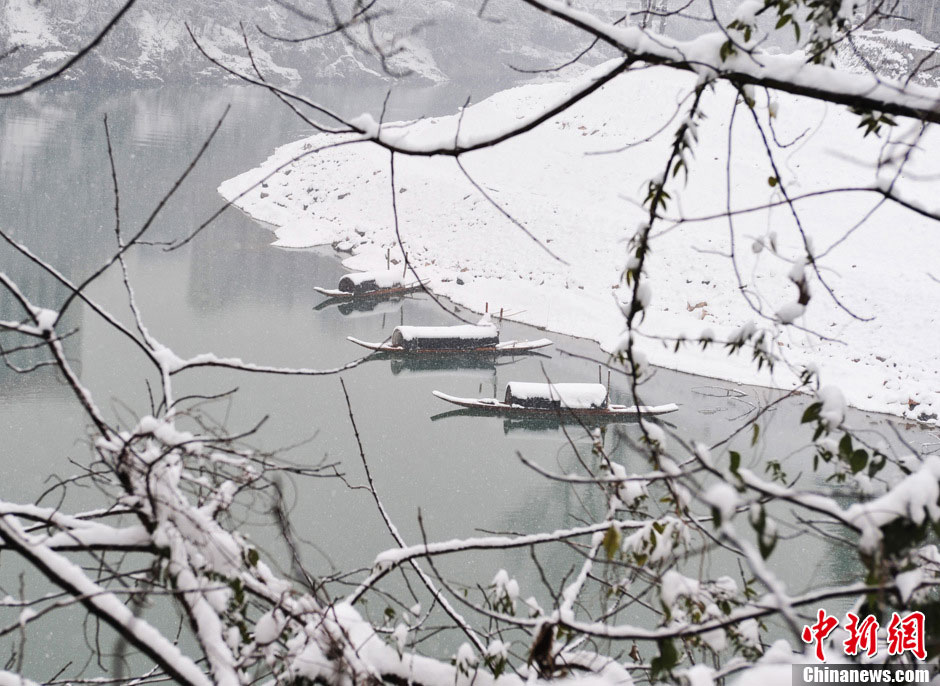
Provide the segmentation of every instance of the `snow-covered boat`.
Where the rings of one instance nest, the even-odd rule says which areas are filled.
[[[387,342],[375,343],[365,341],[352,337],[347,337],[351,342],[369,349],[389,353],[483,353],[506,354],[521,353],[553,345],[551,340],[543,338],[531,341],[499,341],[499,328],[486,315],[478,325],[437,326],[397,326]]]
[[[315,291],[330,298],[371,298],[396,294],[408,293],[420,289],[422,285],[420,281],[409,279],[398,270],[371,272],[360,272],[344,275],[339,281],[337,289],[331,289],[315,286]]]
[[[504,399],[490,398],[465,398],[453,396],[436,390],[432,394],[441,399],[461,407],[498,414],[533,415],[539,414],[605,416],[626,416],[661,415],[679,410],[675,403],[656,406],[630,406],[610,403],[608,389],[601,383],[544,383],[510,382],[506,387]]]

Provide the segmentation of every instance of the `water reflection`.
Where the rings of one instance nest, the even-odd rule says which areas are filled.
[[[401,355],[382,353],[377,354],[375,359],[389,359],[392,373],[396,375],[404,373],[424,372],[433,373],[468,371],[488,371],[495,375],[499,369],[517,364],[527,359],[534,360],[538,358],[550,361],[551,356],[533,351],[528,354],[519,354],[510,356],[481,353],[468,353],[454,352]]]
[[[382,295],[378,296],[366,296],[347,299],[339,298],[328,298],[313,308],[316,312],[333,307],[336,307],[339,312],[345,316],[356,316],[362,314],[380,314],[384,315],[400,313],[404,298],[412,296],[392,295]]]

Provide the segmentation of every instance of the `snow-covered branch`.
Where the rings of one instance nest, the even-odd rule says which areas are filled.
[[[936,123],[940,122],[940,99],[934,90],[910,84],[893,83],[873,74],[852,74],[819,64],[808,64],[802,54],[774,55],[762,52],[723,52],[722,48],[729,39],[726,31],[709,33],[689,41],[680,41],[661,35],[653,35],[638,26],[623,27],[607,24],[591,14],[559,0],[521,0],[527,4],[596,37],[624,53],[629,59],[693,72],[705,78],[727,80],[739,86],[757,86],[864,110],[869,110]]]

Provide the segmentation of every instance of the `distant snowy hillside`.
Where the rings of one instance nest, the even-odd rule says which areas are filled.
[[[65,77],[74,81],[90,77],[101,83],[132,81],[143,86],[169,81],[218,81],[221,73],[199,54],[186,31],[187,23],[199,40],[234,67],[249,68],[239,27],[242,22],[250,36],[258,64],[268,77],[281,84],[302,79],[387,79],[408,74],[412,83],[425,85],[447,81],[509,85],[522,77],[509,66],[542,67],[563,62],[584,47],[584,38],[566,26],[512,0],[490,2],[485,19],[480,18],[477,0],[437,0],[428,4],[393,0],[381,4],[383,15],[376,23],[371,36],[360,26],[349,31],[352,41],[340,33],[312,41],[282,42],[265,36],[300,38],[323,30],[276,4],[242,0],[193,0],[185,3],[166,0],[140,0],[95,52]],[[3,0],[0,4],[0,54],[14,47],[18,50],[0,63],[0,85],[10,85],[43,73],[87,41],[119,7],[117,0]],[[396,52],[384,66],[372,47],[373,41]]]
[[[383,0],[372,8],[380,15],[370,32],[361,26],[315,40],[283,42],[264,35],[296,39],[325,31],[325,25],[308,22],[278,3],[249,0],[140,0],[97,50],[64,78],[75,82],[90,78],[98,85],[132,82],[142,87],[167,82],[218,81],[223,75],[197,52],[187,32],[187,25],[212,54],[241,69],[249,68],[239,27],[244,24],[254,48],[257,62],[268,78],[278,83],[344,79],[391,80],[406,74],[412,85],[427,85],[452,81],[489,91],[534,78],[523,70],[545,68],[565,63],[590,43],[585,35],[517,0],[437,0],[430,2]],[[11,85],[44,73],[89,40],[121,5],[120,0],[1,0],[0,5],[0,54],[17,49],[0,62],[0,85]],[[930,68],[938,62],[930,53],[936,46],[910,29],[888,31],[875,29],[858,33],[840,46],[840,64],[852,71],[874,70],[889,77],[902,79],[919,66],[918,82],[934,86],[940,79]],[[654,21],[651,29],[687,39],[711,28],[709,24],[675,16],[667,21]],[[692,0],[690,12],[708,15],[714,6],[724,24],[730,20],[739,0]],[[619,19],[637,5],[580,0],[580,4],[607,21]],[[773,32],[770,23],[768,43],[786,51],[793,50],[788,32]],[[613,55],[598,45],[583,63],[589,66]],[[395,54],[384,65],[377,55],[374,43]],[[348,19],[352,2],[337,2],[342,18]],[[579,64],[565,72],[569,77],[585,68]]]

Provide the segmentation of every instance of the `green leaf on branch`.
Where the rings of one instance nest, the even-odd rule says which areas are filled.
[[[608,559],[613,559],[619,550],[621,542],[621,535],[618,527],[614,526],[610,526],[606,531],[603,539],[602,544]]]
[[[853,474],[856,474],[864,470],[868,463],[869,459],[868,453],[861,449],[857,449],[852,454],[849,463]]]
[[[812,404],[807,407],[802,416],[801,421],[804,424],[818,421],[820,417],[820,412],[822,408],[822,404],[817,402]]]
[[[679,653],[673,642],[667,639],[658,642],[660,652],[659,656],[652,659],[650,664],[651,668],[651,677],[652,681],[656,681],[660,676],[668,675],[679,662]]]
[[[839,455],[843,460],[848,461],[853,453],[853,446],[851,436],[850,434],[846,433],[839,442]]]
[[[720,58],[722,62],[726,61],[730,56],[736,54],[736,50],[732,42],[733,41],[728,40],[721,46],[719,54]]]
[[[765,540],[765,536],[761,535],[758,538],[758,543],[759,551],[763,559],[767,560],[774,550],[777,543],[777,538],[774,534],[769,540]]]

